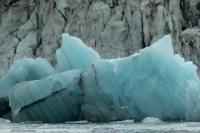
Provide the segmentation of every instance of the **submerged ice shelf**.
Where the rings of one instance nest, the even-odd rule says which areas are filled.
[[[1,117],[8,117],[16,122],[27,121],[58,122],[85,120],[96,122],[105,122],[130,119],[141,120],[147,117],[156,117],[165,120],[186,120],[195,121],[200,120],[200,106],[199,102],[200,86],[200,81],[196,72],[197,68],[192,62],[186,62],[182,57],[174,54],[172,45],[170,35],[167,35],[149,47],[143,49],[139,52],[128,57],[115,59],[101,59],[97,52],[85,45],[80,39],[71,36],[67,34],[63,34],[62,39],[62,44],[61,48],[57,50],[56,54],[58,63],[55,70],[45,59],[22,59],[12,66],[10,70],[0,81],[0,113]]]

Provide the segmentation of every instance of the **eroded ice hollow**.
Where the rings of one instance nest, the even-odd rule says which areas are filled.
[[[48,63],[36,63],[38,65],[26,65],[26,61],[31,59],[21,60],[19,64],[13,66],[9,72],[0,82],[1,97],[8,97],[9,104],[12,114],[12,120],[16,122],[27,121],[58,122],[81,120],[86,120],[96,122],[105,122],[128,119],[141,120],[147,117],[156,117],[165,120],[186,120],[195,121],[200,120],[200,95],[200,82],[196,72],[197,68],[192,62],[187,62],[178,55],[174,55],[170,35],[167,35],[149,47],[143,49],[138,53],[125,58],[111,59],[101,59],[97,52],[85,45],[80,39],[71,36],[67,34],[63,34],[62,39],[62,44],[61,48],[57,50],[56,54],[58,63],[55,71]],[[37,59],[31,61],[37,62]]]

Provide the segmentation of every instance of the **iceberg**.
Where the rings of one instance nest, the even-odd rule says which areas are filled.
[[[93,62],[94,61],[100,58],[99,54],[91,48],[84,44],[81,39],[71,36],[68,34],[63,34],[62,37],[62,46],[56,51],[57,63],[57,71],[60,72],[61,72],[73,69],[82,69],[86,70]]]
[[[15,64],[11,66],[10,70],[8,72],[0,81],[0,97],[6,97],[9,93],[11,91],[12,87],[18,83],[25,81],[35,80],[44,78],[45,77],[49,76],[55,73],[55,72],[54,68],[50,65],[46,59],[38,58],[36,59],[26,58],[24,59],[18,60]]]
[[[168,35],[163,38],[150,47],[143,49],[139,53],[126,58],[111,60],[98,60],[93,64],[91,68],[84,72],[83,77],[83,83],[84,103],[82,108],[85,118],[90,121],[99,121],[122,120],[129,118],[140,121],[146,117],[155,117],[164,120],[185,120],[186,110],[186,96],[188,89],[194,88],[188,84],[192,81],[199,84],[199,79],[196,72],[197,67],[191,62],[185,62],[179,55],[174,55],[170,36]]]
[[[71,121],[74,120],[79,120],[79,117],[81,106],[80,102],[82,94],[78,84],[80,77],[81,70],[72,70],[50,76],[41,80],[29,81],[18,84],[14,87],[13,91],[9,96],[10,107],[11,107],[13,114],[13,121],[17,122],[24,121],[33,121],[52,122],[56,123],[60,122],[64,122],[67,120]]]
[[[86,45],[79,39],[68,34],[63,34],[62,39],[62,46],[56,51],[57,61],[57,65],[55,70],[45,59],[23,59],[12,66],[8,74],[0,80],[0,95],[3,99],[0,99],[0,114],[8,113],[11,109],[12,116],[11,120],[15,122],[30,121],[38,121],[56,123],[70,121],[85,120],[95,122],[106,122],[132,119],[135,121],[141,121],[146,118],[155,118],[159,120],[175,120],[200,121],[200,81],[197,72],[197,67],[191,61],[186,61],[181,57],[174,53],[170,35],[165,36],[149,47],[143,49],[139,52],[127,57],[115,59],[102,59],[96,51]]]
[[[11,115],[9,104],[8,96],[13,90],[13,86],[14,86],[19,83],[26,81],[41,79],[51,75],[55,73],[55,72],[54,68],[50,65],[46,59],[39,58],[35,59],[27,58],[28,59],[23,59],[18,61],[13,65],[11,67],[7,74],[0,80],[0,117],[6,118],[10,119]]]

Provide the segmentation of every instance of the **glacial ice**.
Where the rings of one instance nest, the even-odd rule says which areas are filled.
[[[92,64],[94,60],[96,60],[100,58],[99,54],[91,48],[84,44],[81,39],[71,36],[68,34],[63,34],[62,37],[62,44],[61,48],[56,51],[57,61],[57,71],[60,72],[61,72],[73,69],[86,69]]]
[[[79,120],[86,120],[96,122],[105,122],[132,119],[139,121],[147,117],[158,118],[162,120],[184,120],[195,121],[200,120],[200,81],[196,72],[197,68],[192,62],[186,61],[178,55],[174,54],[170,35],[167,35],[149,47],[145,48],[139,52],[128,57],[115,59],[101,59],[97,52],[85,45],[80,39],[71,36],[67,34],[63,34],[62,39],[62,47],[56,51],[57,61],[56,71],[43,59],[24,59],[13,65],[8,73],[0,82],[0,94],[8,97],[12,113],[12,120],[16,122],[27,121],[60,122]]]
[[[10,104],[13,114],[13,121],[34,121],[55,122],[64,122],[67,120],[71,121],[73,120],[77,120],[80,113],[80,105],[81,91],[79,88],[78,84],[81,72],[80,70],[71,70],[65,72],[59,73],[40,80],[30,81],[20,83],[15,86],[13,90],[14,90],[9,96],[9,100]]]
[[[129,118],[132,118],[136,120],[141,120],[148,116],[160,118],[164,120],[184,120],[187,106],[186,103],[186,93],[189,86],[189,80],[199,84],[199,79],[196,73],[196,66],[190,62],[185,62],[180,56],[176,55],[174,57],[170,36],[168,35],[163,38],[150,47],[143,49],[136,55],[121,59],[111,60],[98,60],[93,64],[91,68],[84,72],[83,84],[84,102],[82,108],[85,118],[91,121],[100,121],[121,120]]]
[[[7,96],[7,95],[12,88],[12,87],[18,83],[25,81],[35,80],[44,78],[45,77],[49,76],[55,73],[55,72],[54,68],[50,65],[46,59],[38,58],[36,59],[27,58],[19,60],[15,63],[15,64],[11,66],[10,70],[8,72],[0,81],[0,97],[4,97]]]

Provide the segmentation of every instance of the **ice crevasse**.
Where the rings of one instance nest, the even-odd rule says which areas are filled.
[[[139,52],[127,57],[115,59],[102,59],[97,52],[83,43],[79,38],[73,37],[68,34],[62,34],[62,46],[56,51],[57,63],[56,68],[53,68],[46,60],[41,58],[35,59],[23,59],[14,64],[9,71],[0,81],[0,116],[4,118],[10,118],[13,122],[32,121],[38,121],[55,123],[68,121],[85,120],[96,122],[105,122],[121,120],[132,119],[140,121],[146,117],[156,117],[163,120],[177,120],[196,121],[200,120],[200,81],[196,71],[197,67],[190,61],[186,61],[181,57],[174,53],[171,40],[170,35],[165,36],[149,47],[143,49]]]

